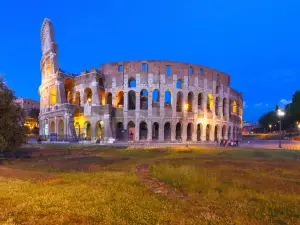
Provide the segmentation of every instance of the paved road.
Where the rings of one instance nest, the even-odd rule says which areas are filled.
[[[253,140],[249,141],[242,141],[241,144],[242,147],[256,148],[273,149],[279,149],[279,140]],[[295,149],[300,150],[300,143],[299,141],[283,140],[282,141],[282,147],[285,149]]]

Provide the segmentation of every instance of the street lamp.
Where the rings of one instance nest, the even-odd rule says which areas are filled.
[[[184,109],[187,110],[189,106],[189,104],[187,103],[184,104]]]
[[[282,148],[281,141],[282,136],[281,131],[281,119],[285,114],[285,112],[280,109],[278,109],[277,114],[279,118],[279,125],[280,135],[279,144],[279,148]]]
[[[270,124],[269,123],[270,133],[271,134],[272,125]]]

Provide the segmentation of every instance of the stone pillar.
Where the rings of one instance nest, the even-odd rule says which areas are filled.
[[[104,140],[106,141],[110,138],[112,138],[112,133],[110,121],[110,115],[108,114],[104,114],[104,121],[103,119],[104,127]],[[127,128],[127,123],[126,126]]]
[[[163,123],[159,123],[159,140],[160,142],[164,141],[164,123],[162,122]]]
[[[136,111],[140,111],[140,92],[136,92]]]
[[[57,80],[55,83],[56,87],[56,104],[62,104],[67,102],[66,99],[65,91],[63,82]]]
[[[213,124],[211,124],[210,134],[210,138],[209,138],[212,143],[214,141],[214,137],[215,125]]]
[[[183,143],[186,143],[187,139],[187,124],[186,123],[182,123],[181,135]]]
[[[164,118],[165,113],[163,112],[165,112],[164,103],[165,92],[163,90],[160,94],[160,117],[163,118]],[[173,108],[173,103],[172,106]]]
[[[135,124],[135,132],[134,137],[135,135],[135,141],[139,141],[139,127],[140,125],[139,120],[136,119]]]
[[[148,131],[147,136],[148,141],[152,141],[152,122],[150,121],[148,121],[147,124]]]
[[[202,129],[203,127],[201,134],[201,138],[200,136],[201,141],[206,141],[206,124],[203,124],[203,126]]]
[[[176,107],[177,105],[177,92],[174,92],[172,98],[172,117],[175,118],[177,117]]]
[[[54,117],[55,125],[55,132],[58,136],[58,123],[59,121],[57,117]]]
[[[208,97],[206,92],[204,92],[203,95],[203,108],[204,116],[207,117],[207,105]]]
[[[152,91],[149,91],[148,94],[148,117],[152,117]]]
[[[85,103],[85,98],[84,94],[85,96],[84,90],[82,87],[80,90],[80,105],[81,107],[85,105],[86,101]]]
[[[99,94],[98,83],[96,82],[92,82],[92,104],[93,106],[98,105],[100,105],[100,98]]]
[[[174,141],[176,141],[176,122],[173,122],[172,120],[171,125],[171,139],[172,143]]]
[[[192,134],[192,141],[195,142],[197,141],[197,124],[193,123]]]

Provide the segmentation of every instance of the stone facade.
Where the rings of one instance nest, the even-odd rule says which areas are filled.
[[[240,139],[242,125],[243,103],[242,95],[230,87],[230,76],[222,72],[202,66],[191,64],[168,61],[148,60],[108,63],[103,65],[98,69],[91,69],[87,71],[83,71],[80,75],[68,74],[60,70],[57,61],[57,45],[54,38],[53,26],[49,20],[45,19],[42,28],[41,37],[43,54],[41,59],[42,83],[39,89],[40,97],[40,135],[47,135],[55,132],[61,139],[72,138],[84,138],[93,140],[99,138],[106,141],[112,139],[118,140],[183,142],[212,141],[223,139]]]

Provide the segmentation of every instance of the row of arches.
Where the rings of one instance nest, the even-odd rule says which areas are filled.
[[[180,141],[184,141],[182,137],[186,137],[186,141],[193,141],[193,133],[196,132],[196,141],[220,141],[220,139],[238,139],[241,133],[241,129],[234,127],[228,126],[230,127],[216,125],[214,128],[211,124],[206,125],[205,130],[201,123],[197,124],[195,128],[193,123],[188,123],[186,129],[186,135],[183,135],[183,124],[179,122],[175,125],[175,130],[172,130],[172,126],[170,122],[166,122],[163,127],[163,131],[164,141],[171,141],[172,132],[175,132],[175,140]],[[127,135],[127,139],[132,141],[137,137],[135,133],[136,131],[136,126],[134,122],[130,121],[127,126],[127,130],[125,134],[124,126],[122,122],[118,122],[116,125],[116,140],[124,140],[126,139],[125,135]],[[143,120],[139,125],[139,129],[138,140],[148,140],[148,124]],[[159,134],[160,125],[155,121],[152,125],[152,132],[151,137],[153,141],[160,139]],[[212,136],[212,131],[214,132],[214,136]]]

